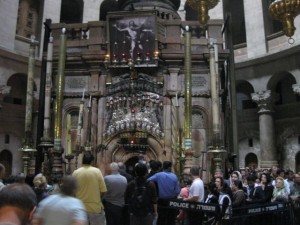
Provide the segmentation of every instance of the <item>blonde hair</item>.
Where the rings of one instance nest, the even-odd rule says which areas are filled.
[[[36,175],[33,180],[34,187],[38,188],[42,188],[41,189],[46,187],[47,183],[47,180],[45,176],[41,173],[40,173]]]

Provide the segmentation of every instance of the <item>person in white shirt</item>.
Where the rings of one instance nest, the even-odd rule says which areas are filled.
[[[190,189],[188,198],[184,198],[183,200],[189,202],[204,202],[204,184],[201,178],[200,177],[200,167],[198,166],[192,166],[190,169],[190,174],[192,181],[193,181],[191,186]],[[203,217],[203,213],[199,211],[190,211],[188,212],[188,216],[190,223],[191,224],[202,224]]]

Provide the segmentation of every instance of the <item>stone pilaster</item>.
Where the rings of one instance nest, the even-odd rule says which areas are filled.
[[[272,101],[271,90],[266,90],[268,91],[264,91],[252,93],[252,100],[257,103],[258,107],[259,120],[260,142],[261,151],[261,155],[260,168],[269,168],[273,165],[278,165],[276,153],[275,136],[274,122],[273,117]]]

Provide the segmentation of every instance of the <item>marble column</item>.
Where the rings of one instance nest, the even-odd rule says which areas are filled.
[[[274,112],[272,108],[273,104],[272,103],[272,98],[270,89],[265,91],[262,91],[251,94],[253,101],[257,103],[258,107],[259,120],[260,142],[261,153],[260,162],[260,168],[269,168],[273,165],[278,165],[276,153],[275,134],[273,114]]]

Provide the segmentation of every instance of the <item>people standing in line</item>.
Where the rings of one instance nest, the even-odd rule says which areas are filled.
[[[232,215],[232,201],[229,195],[225,192],[224,191],[224,187],[225,183],[223,179],[221,177],[217,177],[215,180],[216,187],[219,193],[219,197],[218,201],[220,208],[220,212],[219,219],[222,219],[222,224],[227,224],[227,222],[230,218]]]
[[[0,192],[0,224],[5,225],[25,225],[29,224],[32,219],[33,214],[35,210],[37,202],[36,194],[34,192],[31,187],[26,184],[17,183],[13,183],[4,187]]]
[[[120,175],[124,176],[126,178],[127,182],[127,184],[133,180],[134,178],[131,174],[126,171],[126,165],[122,162],[118,162],[119,171]],[[127,205],[125,205],[123,211],[123,224],[125,225],[129,225],[130,222],[129,221],[128,209]]]
[[[271,201],[272,202],[287,202],[288,200],[289,193],[287,191],[285,187],[284,179],[281,177],[277,177],[275,180],[275,189],[273,191],[273,195]]]
[[[136,178],[129,183],[126,189],[124,198],[129,210],[130,216],[130,225],[152,225],[154,219],[158,217],[157,208],[157,197],[156,188],[153,182],[146,180],[147,168],[144,163],[138,163],[135,167]]]
[[[288,182],[290,189],[292,185],[293,187],[294,181],[294,171],[293,171],[289,169],[285,172],[285,180]]]
[[[271,199],[273,194],[273,190],[274,188],[272,184],[271,183],[271,179],[269,174],[267,173],[261,173],[260,178],[260,184],[257,188],[256,186],[257,189],[262,189],[262,190],[264,193],[264,198],[265,198],[264,202],[267,203],[271,202]]]
[[[147,180],[152,181],[157,183],[159,192],[158,195],[159,196],[158,203],[158,216],[157,225],[175,225],[175,219],[177,214],[177,210],[167,208],[169,200],[173,200],[176,199],[180,192],[179,184],[177,176],[173,173],[171,172],[172,164],[170,161],[164,161],[163,164],[163,171],[155,174]]]
[[[51,195],[46,198],[40,202],[38,207],[35,213],[32,221],[32,225],[55,225],[53,224],[62,225],[87,225],[87,216],[85,208],[82,202],[78,199],[74,197],[76,190],[78,186],[75,178],[71,176],[65,176],[62,180],[60,186],[60,193]]]
[[[124,176],[127,180],[127,184],[128,183],[133,180],[133,176],[130,174],[126,172],[126,167],[124,163],[122,162],[118,162],[119,171],[120,175]]]
[[[231,185],[232,193],[233,191],[232,207],[235,208],[243,207],[245,204],[246,198],[247,196],[243,189],[243,185],[241,180],[234,180]]]
[[[228,194],[232,200],[233,195],[230,187],[230,180],[224,178],[224,173],[222,169],[216,169],[214,173],[214,176],[212,181],[215,182],[215,179],[218,178],[222,178],[223,182],[224,180],[223,192]]]
[[[205,197],[204,188],[204,184],[201,178],[200,177],[200,167],[198,166],[192,166],[190,169],[190,175],[192,180],[192,184],[189,190],[189,194],[188,198],[184,198],[183,200],[189,202],[204,202],[204,195]],[[197,225],[201,225],[203,220],[203,213],[200,211],[194,211],[190,210],[192,211],[188,211],[188,216],[190,224]]]
[[[247,177],[247,185],[248,183],[247,190],[247,195],[246,204],[254,204],[261,203],[265,201],[265,195],[261,188],[255,187],[255,185],[256,175],[255,175],[252,174]]]
[[[290,186],[287,180],[284,179],[284,170],[278,169],[277,168],[276,176],[274,180],[272,180],[272,184],[274,187],[275,189],[276,185],[276,181],[277,177],[281,177],[282,178],[284,182],[284,186],[287,193],[290,194]]]
[[[3,179],[5,175],[5,166],[4,165],[0,163],[0,192],[1,190],[1,189],[5,187],[5,185]]]
[[[36,175],[33,180],[34,190],[34,192],[36,193],[37,199],[38,204],[39,202],[47,197],[48,197],[49,193],[48,195],[47,187],[48,183],[46,177],[41,173],[40,173]]]
[[[76,193],[76,197],[80,199],[83,203],[87,211],[88,217],[89,225],[101,225],[105,224],[105,218],[103,210],[102,197],[101,197],[107,190],[101,170],[91,165],[94,158],[90,151],[83,152],[82,166],[73,172],[73,176],[77,179],[78,185],[78,189]]]
[[[159,172],[160,172],[161,168],[161,162],[155,160],[151,160],[149,163],[150,168],[150,172],[145,176],[148,178]]]
[[[295,224],[300,224],[300,174],[296,173],[294,175],[294,180],[293,184],[290,188],[290,198],[292,205],[294,213],[295,220]]]
[[[123,212],[125,203],[124,198],[124,194],[127,186],[127,182],[126,178],[119,173],[119,168],[117,163],[115,162],[114,162],[110,164],[110,175],[105,176],[104,179],[106,185],[107,191],[103,196],[103,200],[105,212],[106,222],[107,225],[121,225],[123,222]]]
[[[207,192],[208,190],[207,196],[205,200],[205,203],[211,204],[218,205],[219,201],[219,190],[218,192],[217,187],[215,183],[216,182],[211,181],[211,182],[207,184]],[[212,213],[208,212],[204,215],[206,215],[206,219],[205,224],[209,225],[216,224],[219,218],[219,215],[215,215],[217,214],[214,212]],[[219,209],[218,207],[217,212]]]
[[[189,196],[189,190],[191,185],[191,181],[192,180],[188,179],[184,181],[184,186],[181,188],[180,193],[178,197],[180,199],[188,198]],[[181,224],[184,225],[188,225],[189,223],[187,215],[187,211],[183,209],[181,209],[177,215],[176,218],[177,220],[181,220],[182,221]]]

